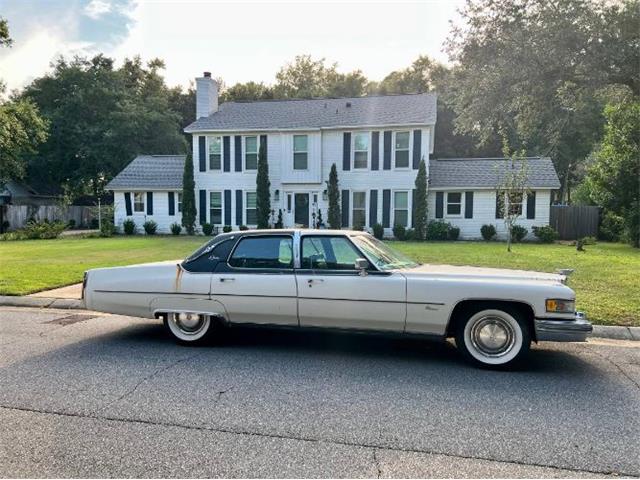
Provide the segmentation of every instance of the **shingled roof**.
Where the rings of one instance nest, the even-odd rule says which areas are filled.
[[[429,165],[429,187],[434,188],[495,188],[500,180],[500,171],[505,167],[506,158],[463,158],[461,159],[431,159]],[[551,159],[547,157],[530,157],[526,159],[528,170],[529,188],[541,188],[560,189],[560,183]]]
[[[420,94],[376,96],[331,99],[327,98],[298,100],[278,100],[247,102],[227,102],[220,104],[218,111],[207,117],[201,117],[184,129],[188,133],[212,130],[263,130],[349,127],[436,124],[436,101],[437,97],[435,93]]]
[[[141,190],[145,189],[166,190],[181,190],[185,159],[185,155],[139,155],[113,179],[108,184],[106,190],[119,190],[128,189]]]

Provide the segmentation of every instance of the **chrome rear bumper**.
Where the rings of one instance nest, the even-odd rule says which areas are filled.
[[[576,312],[574,320],[556,319],[535,319],[536,340],[540,341],[578,342],[584,342],[589,334],[593,331],[593,327],[582,312]]]

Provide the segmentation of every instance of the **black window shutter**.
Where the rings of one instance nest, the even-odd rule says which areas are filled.
[[[132,213],[131,196],[131,192],[125,192],[124,194],[125,202],[126,215],[131,217]]]
[[[201,225],[205,223],[206,223],[207,219],[206,202],[206,190],[199,190],[199,217],[200,223]]]
[[[343,132],[343,171],[350,171],[351,151],[351,132]]]
[[[224,217],[225,225],[232,225],[231,215],[232,191],[230,190],[224,190]]]
[[[241,226],[239,225],[243,225],[243,191],[241,190],[236,190],[236,225]]]
[[[415,224],[416,214],[416,203],[417,205],[416,198],[416,193],[417,193],[416,189],[412,189],[412,205],[411,218],[411,222],[412,228]]]
[[[199,136],[199,171],[203,172],[206,171],[206,137],[204,136]]]
[[[504,209],[503,201],[501,198],[501,194],[498,192],[496,192],[496,202],[495,217],[496,219],[503,218],[503,207]]]
[[[391,194],[391,190],[385,189],[383,192],[382,207],[383,205],[382,218],[382,223],[385,228],[390,228],[390,216]]]
[[[234,145],[235,153],[235,171],[238,172],[242,171],[242,137],[238,135],[234,137],[235,147]]]
[[[392,131],[385,131],[383,135],[383,170],[391,170],[391,162],[392,140]]]
[[[371,148],[371,170],[379,170],[379,131],[372,131]]]
[[[377,220],[378,190],[370,190],[369,195],[370,200],[369,213],[369,226],[372,227],[377,224]]]
[[[153,215],[153,192],[147,192],[146,196],[147,200],[147,215]]]
[[[421,158],[420,159],[421,151],[421,136],[422,130],[413,130],[413,169],[418,169]]]
[[[260,135],[260,148],[262,148],[263,149],[265,153],[265,157],[267,160],[268,162],[268,152],[267,135]]]
[[[224,172],[229,172],[230,170],[230,136],[224,136],[223,139],[223,164]]]
[[[473,218],[473,213],[474,195],[473,191],[468,191],[466,192],[465,193],[465,218]]]
[[[168,214],[171,216],[175,215],[175,193],[173,192],[168,192]]]
[[[342,227],[349,227],[349,197],[350,193],[349,190],[342,190],[341,195],[341,212],[342,220],[341,218]]]
[[[535,219],[535,211],[536,195],[536,191],[532,191],[528,193],[527,198],[527,219]]]
[[[436,192],[436,208],[435,217],[438,218],[443,218],[444,200],[444,192]]]

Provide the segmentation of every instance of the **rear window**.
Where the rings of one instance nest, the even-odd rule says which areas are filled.
[[[282,269],[289,269],[293,268],[293,259],[292,238],[288,236],[265,236],[263,237],[248,237],[241,240],[232,255],[229,261],[229,265],[236,268]]]

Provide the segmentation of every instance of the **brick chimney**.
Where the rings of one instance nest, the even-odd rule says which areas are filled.
[[[211,72],[204,72],[203,77],[196,78],[196,119],[203,117],[207,117],[218,110],[218,86],[216,81],[211,78]]]

